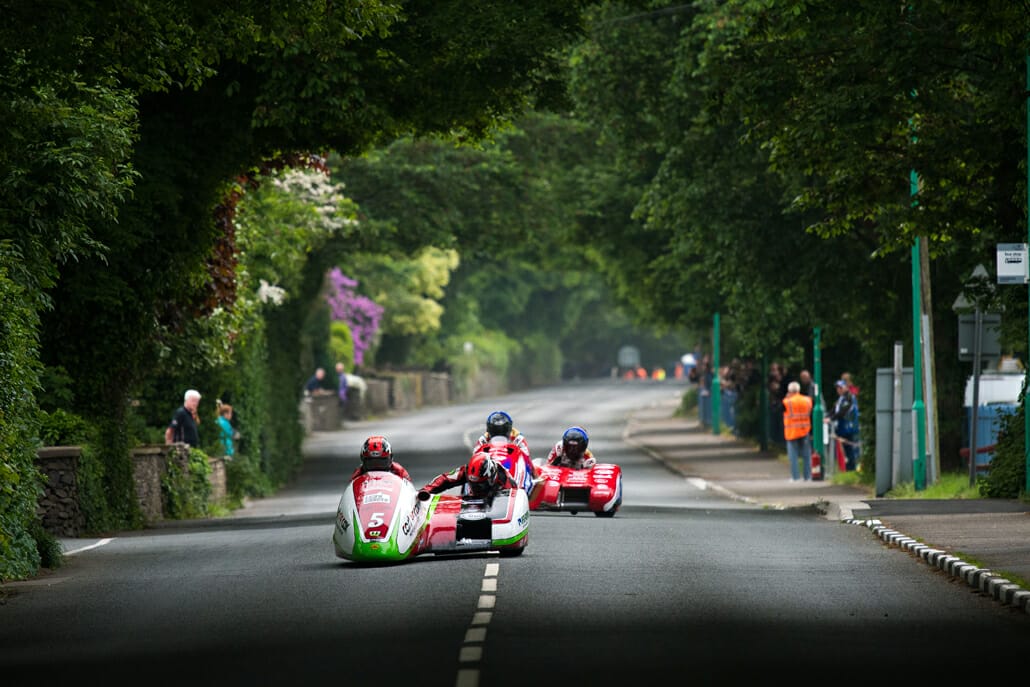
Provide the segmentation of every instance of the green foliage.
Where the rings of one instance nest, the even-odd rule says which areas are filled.
[[[42,361],[72,375],[70,411],[101,427],[96,474],[102,481],[127,476],[129,438],[116,428],[132,422],[133,434],[143,435],[138,419],[165,424],[174,397],[232,360],[252,303],[237,298],[234,193],[230,181],[271,159],[285,160],[297,152],[332,149],[350,154],[410,132],[461,132],[474,137],[551,89],[559,55],[554,49],[577,35],[580,3],[479,3],[475,22],[453,21],[456,14],[468,18],[462,3],[404,3],[400,6],[367,0],[327,14],[322,3],[305,3],[269,13],[264,3],[247,2],[185,15],[180,2],[164,1],[121,5],[6,6],[0,34],[1,120],[7,133],[2,174],[9,203],[0,203],[2,236],[15,235],[21,258],[11,278],[29,288],[28,296],[45,304],[45,288],[55,307],[41,314]],[[116,527],[133,523],[129,482],[108,489],[104,519]],[[288,426],[296,411],[264,418]],[[297,388],[292,378],[276,388]],[[481,41],[486,26],[493,40]]]
[[[242,255],[238,273],[239,285],[242,292],[252,294],[252,298],[268,302],[259,294],[262,282],[283,289],[285,298],[295,295],[304,266],[313,252],[319,251],[333,238],[348,240],[357,232],[356,207],[342,192],[342,186],[332,184],[324,173],[305,170],[283,170],[261,179],[261,185],[247,193],[240,205],[237,221],[237,247]]]
[[[45,446],[75,445],[87,440],[89,436],[89,426],[84,419],[63,409],[59,408],[52,412],[40,411],[40,436],[41,444]]]
[[[39,419],[33,393],[38,387],[39,366],[37,360],[35,329],[37,322],[33,299],[28,296],[27,290],[9,279],[9,267],[16,259],[9,243],[0,241],[0,580],[21,579],[34,573],[40,563],[36,505],[42,492],[42,477],[35,465]]]
[[[91,434],[89,443],[83,445],[78,466],[80,508],[84,515],[84,528],[86,532],[105,532],[117,529],[132,529],[142,526],[143,522],[136,493],[129,452],[132,446],[126,424],[115,418],[97,420]]]
[[[492,141],[462,148],[438,139],[401,140],[363,158],[329,158],[336,174],[360,206],[366,222],[387,231],[461,248],[461,264],[450,275],[443,297],[427,294],[415,277],[423,267],[395,257],[369,259],[341,253],[349,271],[386,307],[383,336],[375,353],[378,365],[417,365],[464,375],[469,361],[460,357],[461,343],[488,328],[523,342],[534,336],[559,337],[560,348],[557,369],[568,376],[608,374],[619,346],[630,340],[650,340],[612,300],[593,261],[592,241],[578,242],[573,234],[584,200],[593,193],[591,169],[604,154],[595,147],[592,131],[573,118],[532,112],[496,134]],[[526,355],[515,365],[506,366],[518,379],[509,376],[508,383],[521,387],[530,379],[557,379],[555,355]],[[421,325],[442,306],[439,329]]]
[[[32,537],[35,541],[38,554],[40,567],[50,569],[56,569],[64,565],[65,557],[61,543],[55,535],[45,530],[41,522],[37,520],[32,524],[30,532]]]
[[[561,377],[562,357],[558,341],[545,332],[535,332],[522,338],[518,349],[510,357],[508,378],[513,388],[530,388],[556,383]]]
[[[680,403],[675,412],[676,416],[687,416],[696,413],[698,406],[698,397],[699,391],[697,385],[692,385],[686,389],[682,395]]]
[[[5,48],[0,53],[0,127],[6,134],[0,142],[2,183],[0,187],[0,238],[11,240],[20,260],[10,266],[10,277],[27,289],[26,295],[38,306],[49,304],[47,289],[55,285],[61,264],[107,252],[91,233],[91,222],[116,220],[119,204],[126,199],[135,175],[128,160],[135,135],[135,101],[129,90],[116,88],[108,74],[85,74],[47,66],[54,56],[42,59],[14,45],[21,38],[1,41]],[[7,31],[26,29],[8,23],[12,17],[7,15]]]
[[[444,251],[428,246],[410,259],[396,260],[383,256],[370,256],[360,261],[361,267],[355,273],[374,301],[385,308],[381,328],[383,334],[402,335],[422,335],[440,330],[440,319],[443,309],[439,302],[443,297],[452,272],[459,263],[458,253],[453,250]]]
[[[454,393],[458,399],[472,399],[477,380],[484,375],[491,374],[503,382],[507,377],[508,368],[514,355],[519,349],[519,343],[501,334],[491,330],[467,337],[450,336],[446,348]]]
[[[1004,415],[999,421],[1000,426],[994,454],[987,474],[977,476],[977,486],[980,494],[987,497],[1014,499],[1028,497],[1026,489],[1025,409],[1022,395],[1015,413]]]
[[[836,485],[853,486],[861,486],[869,481],[863,476],[868,473],[856,471],[835,471],[831,478],[832,483]],[[908,486],[904,485],[897,485],[899,495],[906,492]]]
[[[978,498],[982,495],[975,486],[970,486],[968,473],[956,472],[941,473],[939,480],[933,484],[928,484],[922,489],[916,490],[913,482],[898,484],[885,495],[886,498],[901,499],[973,499]]]
[[[961,434],[962,388],[966,374],[954,348],[955,315],[950,307],[975,264],[989,261],[996,243],[1011,240],[1026,216],[1025,201],[1025,107],[1015,86],[1024,82],[1025,8],[1009,3],[985,9],[950,0],[899,10],[895,6],[818,2],[732,0],[684,5],[661,12],[643,12],[636,2],[602,2],[591,11],[588,37],[571,54],[570,81],[577,114],[591,124],[611,163],[587,167],[595,182],[579,221],[580,236],[600,258],[597,263],[619,299],[650,320],[704,333],[714,312],[721,312],[723,353],[790,358],[796,350],[810,351],[812,328],[821,327],[824,369],[867,373],[887,365],[894,340],[912,349],[910,246],[920,235],[931,259],[922,276],[933,296],[934,358],[942,464],[956,461]],[[1015,351],[1025,348],[1025,294],[1004,289],[1005,339]],[[919,204],[912,206],[910,172],[919,173]]]
[[[263,473],[260,461],[249,454],[238,454],[233,460],[226,463],[226,479],[227,507],[234,509],[241,507],[247,497],[262,497],[271,495],[274,491],[274,486],[270,482],[268,476]]]
[[[166,474],[162,476],[161,484],[165,518],[173,519],[189,519],[203,517],[208,514],[208,502],[211,491],[210,478],[211,470],[207,454],[200,450],[191,447],[186,465],[180,465],[176,449],[170,449]]]
[[[343,362],[346,370],[351,370],[354,366],[354,343],[350,328],[346,323],[334,319],[330,324],[330,338],[329,347],[330,355],[338,362]]]

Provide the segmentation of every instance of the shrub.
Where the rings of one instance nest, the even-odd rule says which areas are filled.
[[[982,496],[996,498],[1025,498],[1026,462],[1024,440],[1024,410],[1021,398],[1019,405],[1014,413],[1003,416],[999,422],[1000,426],[994,454],[988,474],[977,478],[977,485]]]
[[[211,492],[210,477],[211,470],[207,454],[198,449],[190,448],[185,471],[177,458],[176,449],[170,449],[167,472],[162,478],[162,490],[165,506],[165,516],[170,519],[188,519],[202,517],[208,515],[208,503]]]

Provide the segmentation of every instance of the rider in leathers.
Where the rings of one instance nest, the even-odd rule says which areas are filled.
[[[578,427],[570,427],[564,432],[561,440],[553,446],[545,462],[549,465],[579,469],[594,467],[596,460],[588,447],[589,439],[585,429]]]
[[[418,499],[424,501],[430,499],[432,494],[440,493],[456,486],[467,484],[470,495],[479,498],[495,495],[501,489],[517,489],[518,486],[504,467],[491,458],[487,451],[477,451],[467,464],[462,465],[450,472],[441,474],[429,482],[418,491]]]
[[[389,471],[407,480],[411,480],[409,473],[401,464],[394,461],[390,443],[382,435],[373,435],[366,439],[359,455],[361,463],[353,472],[351,476],[351,481],[370,471]]]
[[[492,438],[500,436],[519,447],[524,454],[527,468],[535,480],[540,477],[538,468],[532,463],[530,450],[524,435],[518,429],[513,426],[512,418],[507,412],[498,410],[489,414],[486,423],[486,430],[477,440],[474,451],[489,444]]]

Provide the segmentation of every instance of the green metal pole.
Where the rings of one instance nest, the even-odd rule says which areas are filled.
[[[821,457],[823,479],[828,481],[828,467],[830,463],[828,456],[824,455],[824,416],[821,386],[822,365],[821,360],[821,328],[815,327],[813,331],[813,384],[814,388],[813,401],[813,451],[818,452]]]
[[[720,332],[719,313],[715,312],[713,320],[713,364],[712,399],[712,424],[713,434],[718,435],[721,433],[721,394],[719,373],[720,369],[720,357],[719,353],[720,345]]]
[[[913,342],[913,413],[915,437],[914,438],[915,452],[913,464],[913,474],[916,491],[922,491],[926,485],[926,437],[925,433],[926,423],[923,394],[921,315],[920,260],[919,261],[920,238],[916,237],[912,250]],[[918,178],[913,170],[912,175],[913,196],[918,185]]]
[[[1023,407],[1025,420],[1024,427],[1025,492],[1030,495],[1030,412],[1027,408],[1027,392],[1030,385],[1030,378],[1024,377],[1024,390]],[[1030,220],[1030,50],[1026,57],[1027,106],[1027,143],[1028,180],[1027,197],[1028,220]],[[1030,356],[1030,310],[1028,310],[1028,356]],[[1028,224],[1028,243],[1030,243],[1030,224]],[[1030,302],[1030,285],[1028,285],[1028,302]],[[1028,374],[1030,374],[1030,365],[1025,365]],[[971,456],[970,461],[974,460],[975,456]]]
[[[926,418],[923,392],[921,306],[921,278],[920,237],[916,235],[911,254],[913,336],[913,420],[914,424],[913,449],[913,474],[916,491],[925,489],[926,475]],[[919,177],[914,167],[910,172],[910,190],[911,206],[914,210],[918,205]],[[914,132],[911,139],[913,144],[918,140]],[[914,89],[911,96],[916,97],[917,93]],[[914,126],[910,118],[910,127]]]

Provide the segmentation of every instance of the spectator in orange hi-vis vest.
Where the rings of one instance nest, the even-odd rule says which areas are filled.
[[[813,403],[811,398],[801,393],[800,385],[796,380],[788,384],[787,394],[783,400],[784,411],[783,416],[784,435],[791,471],[791,482],[797,482],[802,474],[805,481],[811,480],[811,415]],[[799,457],[803,471],[798,468]]]

